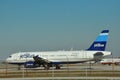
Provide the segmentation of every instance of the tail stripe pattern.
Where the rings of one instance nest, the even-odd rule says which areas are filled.
[[[103,30],[96,39],[93,43],[87,50],[89,50],[94,51],[92,50],[99,51],[104,51],[105,49],[108,37],[109,30]]]

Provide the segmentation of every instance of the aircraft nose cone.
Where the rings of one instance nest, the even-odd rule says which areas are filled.
[[[7,63],[9,60],[9,58],[7,58],[6,61]]]
[[[9,63],[11,60],[10,58],[7,58],[6,61],[7,62]]]

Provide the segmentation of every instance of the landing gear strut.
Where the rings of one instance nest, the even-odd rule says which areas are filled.
[[[60,65],[55,65],[56,69],[60,69]]]
[[[18,70],[21,70],[21,65],[18,65]]]

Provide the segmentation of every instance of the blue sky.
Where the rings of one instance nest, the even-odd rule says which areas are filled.
[[[120,0],[0,0],[0,59],[4,59],[8,57],[10,54],[21,51],[36,51],[57,50],[70,50],[71,47],[75,50],[79,50],[88,48],[92,43],[100,32],[104,29],[108,29],[110,30],[110,34],[106,50],[108,50],[112,51],[113,55],[116,56],[120,56],[119,52],[120,52],[119,46],[120,36],[119,38],[120,30]]]

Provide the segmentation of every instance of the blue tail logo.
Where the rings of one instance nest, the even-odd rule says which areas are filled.
[[[95,50],[93,51],[104,51],[105,49],[108,37],[109,30],[103,30],[96,39],[93,43],[87,50],[91,50],[91,51]]]

